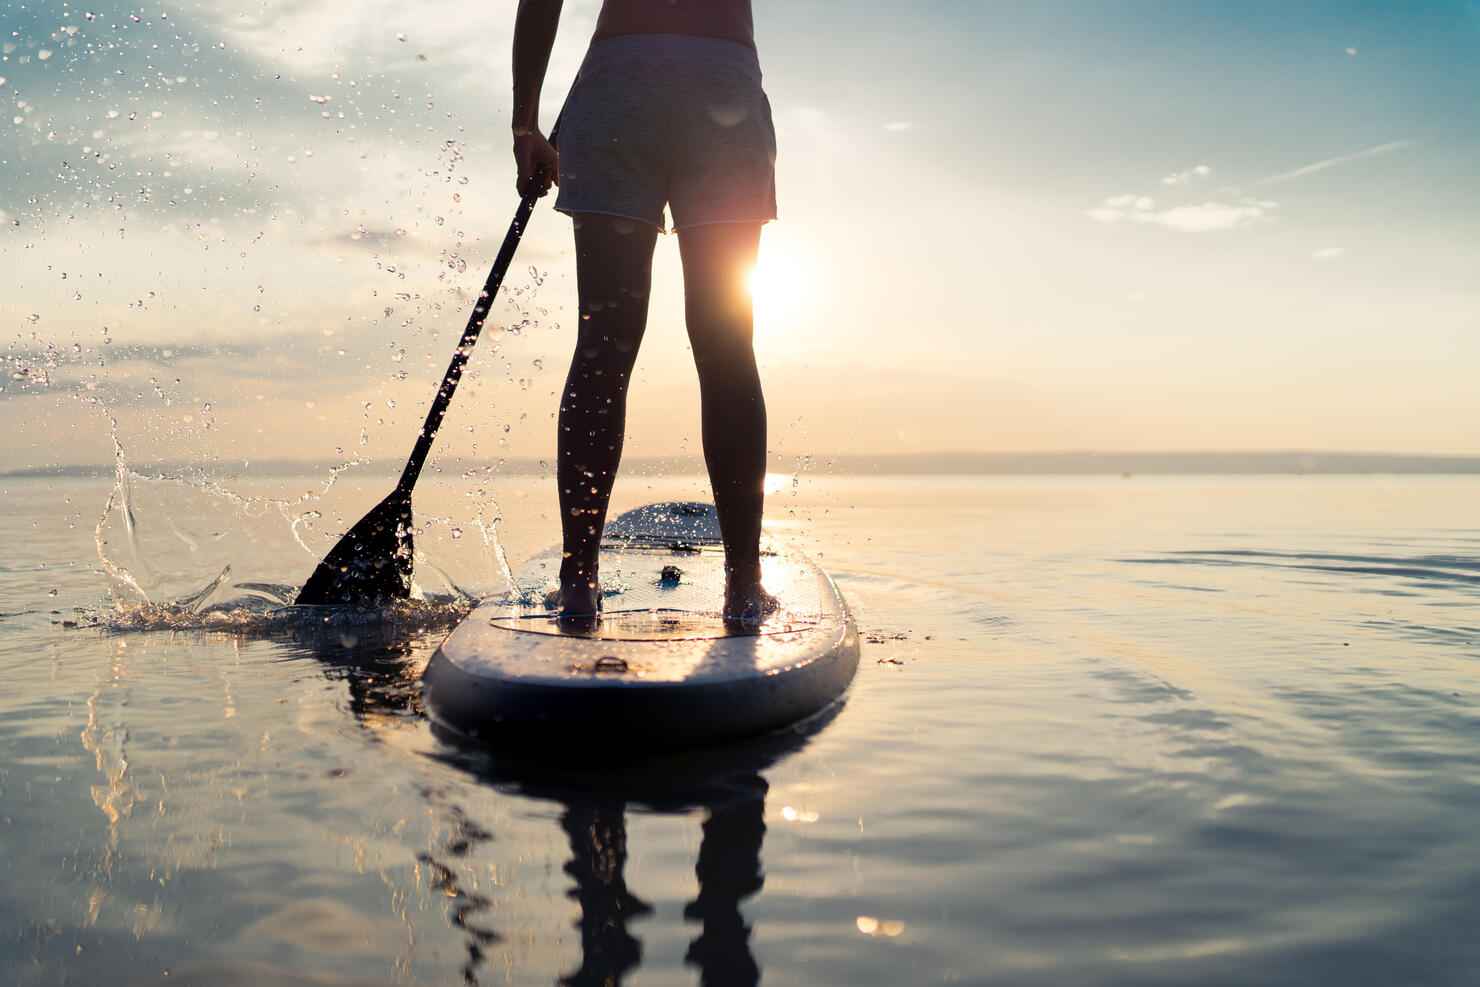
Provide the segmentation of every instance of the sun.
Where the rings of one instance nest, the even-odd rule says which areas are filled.
[[[767,243],[762,246],[758,263],[748,278],[748,285],[752,296],[756,329],[758,333],[764,333],[769,329],[782,327],[793,321],[811,303],[815,280],[814,273],[798,252],[786,245]]]

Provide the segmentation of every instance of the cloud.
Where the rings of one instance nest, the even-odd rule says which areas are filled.
[[[894,121],[884,125],[885,130],[891,132],[901,132],[910,130],[913,125],[911,121]]]
[[[1149,215],[1144,221],[1153,222],[1171,229],[1187,232],[1205,232],[1226,230],[1250,226],[1270,218],[1272,210],[1277,207],[1277,203],[1246,200],[1236,204],[1213,202],[1176,207],[1159,213]]]
[[[1345,52],[1349,55],[1356,55],[1358,50],[1354,47],[1346,47]]]
[[[1261,179],[1259,184],[1277,183],[1304,177],[1329,168],[1380,155],[1412,146],[1418,142],[1412,140],[1400,140],[1379,145],[1365,150],[1320,161]]]
[[[357,83],[362,96],[366,88],[401,88],[403,92],[437,92],[439,105],[485,112],[490,79],[506,79],[511,47],[515,5],[505,3],[448,5],[429,0],[361,0],[349,6],[341,0],[259,0],[251,4],[215,3],[200,5],[192,13],[212,36],[257,63],[319,85],[332,73]],[[546,101],[557,100],[574,77],[601,4],[591,0],[569,0],[564,5],[559,34],[547,73]],[[498,89],[508,99],[505,80]]]
[[[1138,193],[1126,193],[1107,197],[1096,207],[1086,210],[1085,215],[1096,222],[1111,224],[1123,222],[1158,226],[1180,232],[1197,233],[1222,231],[1247,227],[1270,220],[1279,206],[1275,201],[1248,198],[1236,187],[1224,186],[1219,190],[1233,201],[1217,201],[1160,203],[1150,196]],[[1206,180],[1214,172],[1210,165],[1197,164],[1183,170],[1170,173],[1159,179],[1167,197],[1177,198],[1176,189],[1185,188]]]
[[[1169,186],[1187,186],[1211,174],[1211,168],[1206,165],[1197,165],[1187,170],[1167,175],[1161,179],[1161,184]]]
[[[1312,255],[1315,259],[1324,261],[1334,259],[1344,254],[1346,248],[1338,246],[1332,246],[1318,249],[1313,251]]]
[[[1136,219],[1154,206],[1154,200],[1149,197],[1135,194],[1124,194],[1110,197],[1104,200],[1100,207],[1086,211],[1089,217],[1103,223],[1112,223],[1129,218]]]
[[[1244,199],[1234,203],[1210,202],[1182,205],[1156,211],[1154,200],[1149,197],[1129,194],[1108,197],[1100,206],[1085,212],[1090,218],[1103,223],[1128,222],[1157,225],[1182,232],[1194,233],[1226,230],[1250,226],[1268,220],[1279,204],[1271,201]]]
[[[461,23],[452,31],[426,28],[438,24],[447,15],[435,13],[422,3],[407,4],[399,0],[365,0],[355,5],[354,16],[348,16],[339,0],[264,0],[245,9],[227,5],[202,11],[204,18],[215,18],[215,30],[231,44],[253,53],[256,57],[300,71],[322,74],[339,67],[361,68],[374,58],[382,64],[403,67],[433,45],[439,54],[464,45],[471,34],[502,44],[512,28],[512,19],[503,9],[497,12],[502,23],[495,23],[477,7],[457,13]]]
[[[48,395],[69,395],[103,402],[110,408],[135,407],[169,399],[179,402],[179,377],[186,366],[206,361],[227,377],[238,376],[253,380],[261,379],[278,354],[264,342],[207,344],[185,343],[113,345],[71,348],[11,347],[0,361],[6,379],[0,382],[0,401]]]

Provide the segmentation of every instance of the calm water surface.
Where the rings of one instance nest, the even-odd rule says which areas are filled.
[[[109,482],[4,480],[6,546],[0,577],[0,983],[397,984],[1462,984],[1480,977],[1480,523],[1480,477],[806,478],[769,500],[776,527],[820,556],[848,598],[867,641],[858,677],[840,709],[805,730],[736,747],[645,763],[621,757],[622,737],[589,766],[551,765],[529,750],[475,751],[433,732],[420,706],[418,675],[458,607],[418,609],[393,626],[288,627],[254,616],[200,630],[174,614],[132,614],[147,630],[113,630],[93,533]],[[304,578],[315,561],[245,482],[228,496],[140,484],[132,543],[112,518],[107,554],[157,600],[189,597],[228,564],[231,574],[195,608],[246,582],[264,610],[275,589]],[[474,592],[497,588],[498,553],[451,521],[426,538],[425,580]],[[501,545],[515,563],[551,539],[547,481],[498,479]],[[631,480],[617,506],[697,493],[692,480]],[[339,505],[354,517],[385,491],[369,487]],[[458,492],[449,484],[445,517],[457,517]]]

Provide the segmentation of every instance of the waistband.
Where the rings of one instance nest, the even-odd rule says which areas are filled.
[[[692,63],[697,67],[710,66],[729,67],[743,71],[757,82],[761,82],[761,72],[757,51],[743,44],[723,38],[693,35],[653,34],[629,34],[604,38],[591,45],[582,63],[581,72],[605,66],[630,64],[636,61],[649,62],[653,60]]]

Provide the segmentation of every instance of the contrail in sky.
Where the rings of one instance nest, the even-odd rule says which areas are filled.
[[[1383,144],[1357,152],[1320,161],[1289,171],[1270,176],[1260,180],[1259,184],[1277,183],[1303,177],[1328,168],[1406,148],[1415,144],[1414,140],[1403,140]]]

